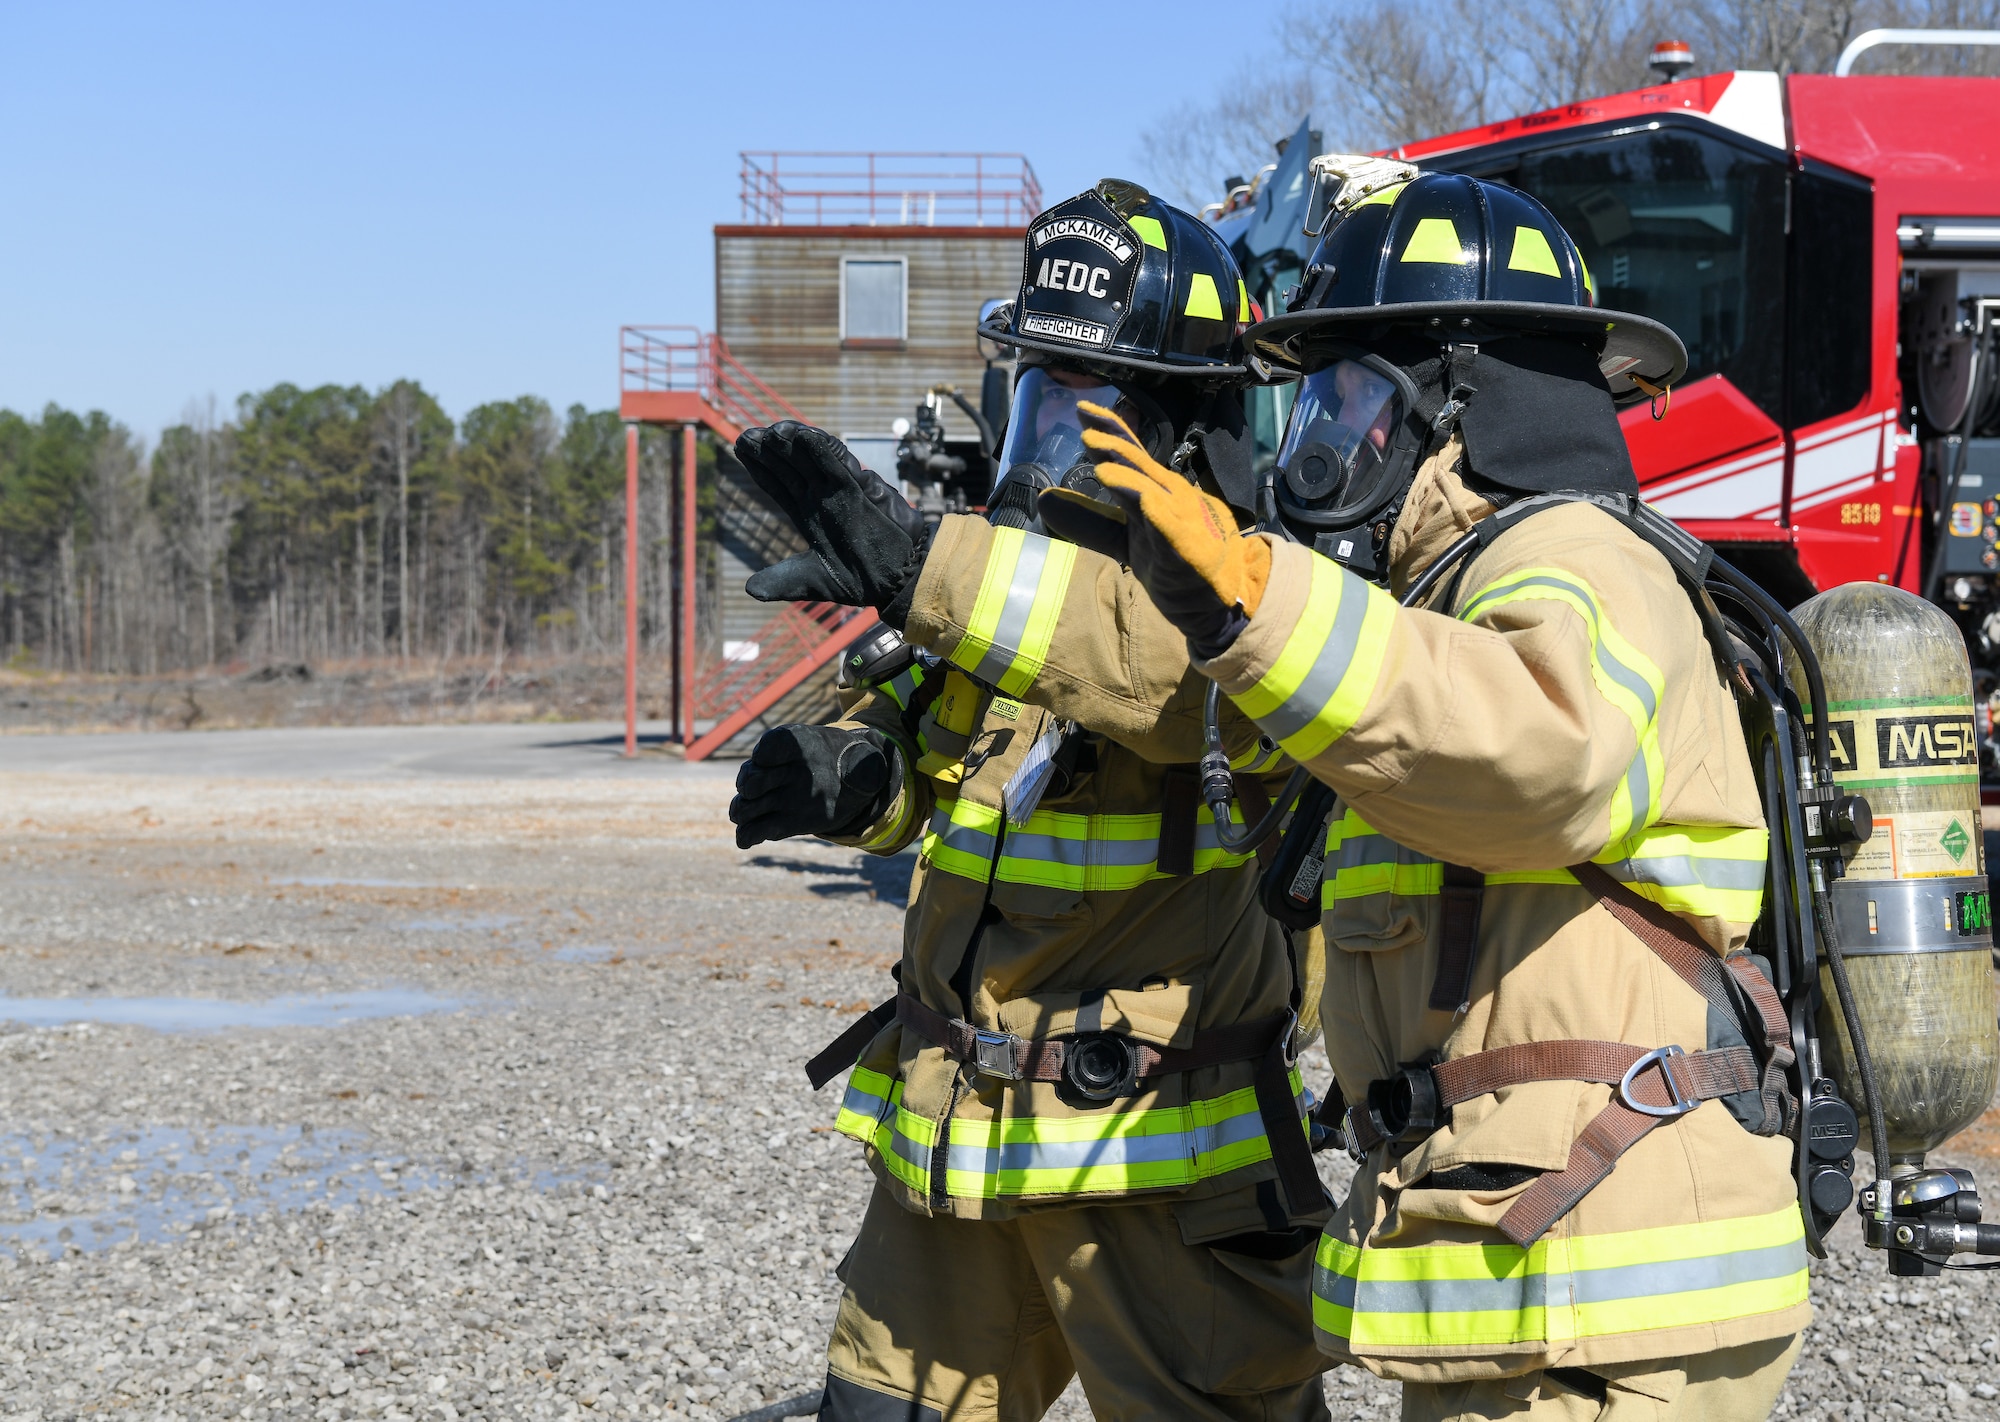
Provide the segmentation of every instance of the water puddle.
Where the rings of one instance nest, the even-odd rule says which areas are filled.
[[[553,949],[549,955],[559,961],[573,963],[601,963],[609,961],[618,955],[619,950],[612,945],[591,943],[587,944],[568,944]]]
[[[413,889],[444,889],[463,887],[438,883],[366,877],[294,876],[272,878],[267,881],[272,886],[333,887]]]
[[[489,931],[509,927],[522,922],[521,916],[498,914],[473,914],[454,917],[440,916],[409,919],[399,925],[403,931],[420,933]]]
[[[375,1018],[412,1016],[454,1010],[465,1006],[464,1001],[414,989],[392,988],[323,995],[289,994],[251,1002],[187,997],[0,997],[0,1020],[37,1028],[82,1022],[137,1026],[163,1032],[209,1032],[240,1028],[314,1027],[335,1026]]]
[[[228,1125],[193,1129],[142,1124],[106,1131],[87,1139],[0,1130],[0,1250],[32,1258],[57,1258],[70,1246],[91,1253],[125,1241],[158,1242],[268,1214],[369,1203],[413,1191],[451,1189],[464,1182],[445,1169],[386,1152],[362,1132],[295,1126]],[[516,1161],[503,1172],[546,1193],[599,1183],[610,1175],[602,1165],[554,1169]]]

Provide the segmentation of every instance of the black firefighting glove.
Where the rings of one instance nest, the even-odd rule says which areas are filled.
[[[844,444],[826,431],[787,420],[776,425],[746,430],[736,442],[735,452],[758,487],[770,497],[807,542],[809,550],[754,573],[745,584],[751,597],[764,601],[822,601],[876,609],[890,626],[903,631],[930,533],[921,516],[879,477],[863,469]]]
[[[737,776],[737,793],[728,810],[741,850],[768,841],[803,835],[836,836],[860,832],[886,811],[902,787],[901,757],[878,731],[799,723],[773,729],[761,737]]]

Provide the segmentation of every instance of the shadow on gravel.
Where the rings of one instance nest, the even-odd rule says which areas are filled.
[[[841,865],[761,854],[748,861],[750,865],[834,880],[829,883],[815,883],[808,886],[810,892],[825,897],[864,894],[898,908],[908,908],[908,888],[916,864],[916,853],[912,850],[892,856],[861,855],[857,863]]]

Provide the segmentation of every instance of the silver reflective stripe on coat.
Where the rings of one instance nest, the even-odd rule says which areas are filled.
[[[1333,699],[1349,669],[1355,654],[1369,605],[1367,589],[1357,580],[1341,585],[1341,595],[1333,623],[1311,666],[1297,688],[1277,707],[1259,718],[1258,724],[1267,736],[1282,743],[1312,725]]]

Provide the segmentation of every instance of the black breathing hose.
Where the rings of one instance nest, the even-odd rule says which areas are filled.
[[[1787,609],[1766,591],[1720,557],[1710,563],[1710,571],[1719,576],[1740,596],[1751,600],[1794,646],[1806,678],[1812,715],[1812,761],[1815,778],[1832,784],[1827,703],[1823,676],[1815,654],[1803,631]]]
[[[1877,1186],[1875,1193],[1877,1218],[1886,1218],[1891,1204],[1887,1197],[1888,1149],[1886,1122],[1881,1108],[1872,1055],[1859,1022],[1859,1015],[1820,867],[1816,864],[1811,867],[1814,913],[1843,1015],[1848,1027],[1856,1070],[1860,1078],[1869,1119],[1871,1149]]]
[[[1265,814],[1255,823],[1237,832],[1232,815],[1234,777],[1220,734],[1220,685],[1210,680],[1204,700],[1204,750],[1199,766],[1201,797],[1210,810],[1219,846],[1228,853],[1239,853],[1259,845],[1275,831],[1305,785],[1309,775],[1303,766],[1295,769]]]

